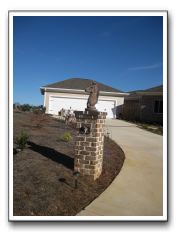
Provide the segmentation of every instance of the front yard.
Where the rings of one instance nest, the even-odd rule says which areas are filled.
[[[104,191],[118,174],[122,168],[125,157],[124,153],[116,143],[105,137],[104,149],[103,172],[99,179],[93,181],[86,177],[80,176],[78,179],[78,188],[75,188],[75,183],[73,174],[74,164],[74,146],[77,130],[56,119],[43,115],[39,115],[29,112],[14,112],[14,140],[19,137],[22,131],[28,134],[29,138],[28,137],[27,147],[22,151],[14,153],[13,167],[13,211],[14,216],[66,216],[76,215],[79,211],[83,209],[100,194]],[[73,137],[66,142],[61,139],[66,131]]]

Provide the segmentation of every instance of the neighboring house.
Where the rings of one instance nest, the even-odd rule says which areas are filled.
[[[47,85],[40,88],[41,92],[44,96],[44,105],[46,108],[46,113],[56,115],[58,115],[58,113],[62,108],[66,110],[77,110],[84,111],[87,106],[88,95],[85,91],[86,88],[91,85],[92,80],[87,79],[75,78],[70,78],[72,79],[67,79],[63,81]],[[97,110],[107,112],[107,118],[117,118],[122,112],[122,106],[124,102],[124,96],[129,95],[119,90],[103,84],[97,82],[100,92],[97,105],[96,106]]]
[[[125,97],[122,115],[123,119],[134,121],[149,122],[162,124],[163,122],[163,86],[161,85],[162,86],[158,86],[148,89],[144,90],[140,90],[131,92],[129,96]]]

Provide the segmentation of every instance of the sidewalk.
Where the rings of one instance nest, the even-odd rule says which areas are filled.
[[[124,152],[126,157],[121,171],[112,183],[103,193],[81,212],[76,216],[162,216],[163,208],[163,165],[162,152],[163,148],[162,141],[163,137],[138,128],[133,124],[118,120],[106,120],[106,127],[110,133],[113,140],[114,140],[120,145]]]

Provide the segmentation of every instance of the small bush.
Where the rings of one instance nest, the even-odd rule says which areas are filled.
[[[72,137],[70,132],[65,132],[61,138],[60,139],[61,141],[68,142],[73,139],[72,138]]]
[[[32,125],[36,127],[36,128],[40,128],[44,126],[49,122],[50,118],[49,119],[48,115],[44,114],[40,111],[39,110],[35,110],[34,112],[33,110],[33,116],[32,114],[31,121]]]
[[[20,109],[25,112],[28,111],[30,111],[32,108],[32,106],[28,104],[22,104],[24,105],[20,105]]]
[[[41,105],[41,109],[44,114],[46,111],[46,107],[42,106]]]
[[[33,106],[32,109],[33,113],[38,114],[44,114],[46,110],[46,107],[45,107],[41,105],[39,106]]]
[[[41,116],[42,112],[41,110],[36,108],[37,109],[33,109],[33,113],[38,115],[39,113]]]
[[[15,143],[16,145],[17,143],[17,148],[23,150],[24,150],[24,149],[26,146],[29,136],[26,134],[28,133],[26,133],[23,131],[22,131],[19,137],[16,138]]]

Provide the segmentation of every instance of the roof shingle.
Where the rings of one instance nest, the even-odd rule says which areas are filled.
[[[148,89],[140,90],[131,91],[128,93],[133,94],[138,94],[140,92],[152,92],[150,93],[155,92],[163,92],[163,85],[159,85],[161,86],[156,86]]]
[[[66,79],[66,80],[54,83],[44,86],[42,87],[47,88],[56,88],[71,89],[84,90],[90,85],[93,80],[88,79],[76,78],[69,78],[71,79]],[[98,86],[100,91],[109,92],[118,92],[123,93],[123,91],[117,89],[101,83],[97,82]]]

